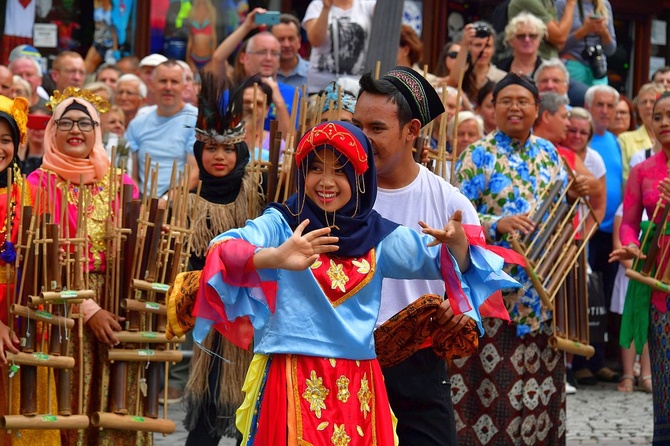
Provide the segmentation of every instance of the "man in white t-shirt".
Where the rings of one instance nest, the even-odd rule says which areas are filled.
[[[470,202],[459,190],[414,161],[412,149],[420,129],[444,111],[438,95],[423,77],[409,68],[397,67],[375,81],[369,73],[362,76],[360,83],[361,89],[352,122],[363,130],[371,140],[377,169],[378,191],[374,208],[386,218],[420,231],[419,219],[434,227],[444,227],[456,210],[461,210],[463,224],[479,225],[477,213]],[[385,383],[392,408],[398,419],[397,431],[401,445],[457,445],[457,438],[450,384],[444,360],[437,357],[431,348],[423,348],[398,365],[383,369]],[[382,301],[377,326],[381,324],[422,295],[429,293],[444,295],[445,287],[442,281],[398,280],[384,279],[382,287]],[[465,315],[455,316],[447,299],[442,304],[442,314],[438,321],[458,331],[468,319]],[[411,92],[426,92],[418,97]]]

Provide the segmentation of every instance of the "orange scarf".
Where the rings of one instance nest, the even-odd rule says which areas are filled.
[[[62,153],[56,145],[56,134],[57,128],[55,121],[61,117],[68,106],[75,100],[86,108],[92,119],[100,123],[99,114],[93,106],[82,98],[69,98],[59,103],[51,119],[48,123],[45,132],[44,145],[43,168],[54,172],[64,179],[74,184],[79,184],[83,177],[83,184],[90,184],[101,180],[110,168],[110,162],[102,143],[102,137],[100,125],[96,125],[94,129],[95,141],[93,148],[87,158],[76,158]]]

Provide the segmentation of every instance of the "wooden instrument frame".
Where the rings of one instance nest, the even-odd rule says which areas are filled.
[[[586,279],[586,248],[588,240],[594,235],[598,227],[598,223],[588,199],[580,196],[571,203],[567,203],[567,193],[576,180],[573,172],[564,160],[564,164],[569,175],[568,187],[562,188],[562,181],[551,182],[543,200],[537,202],[535,208],[530,214],[537,227],[536,231],[523,237],[515,233],[508,239],[513,250],[524,256],[526,262],[525,271],[538,294],[544,307],[554,312],[552,319],[552,335],[549,342],[553,348],[587,357],[592,357],[596,350],[589,344],[588,306]],[[589,217],[594,219],[594,224],[586,234],[583,230]],[[586,214],[579,216],[578,225],[574,224],[575,219],[580,213],[580,209],[586,210]],[[581,239],[576,240],[577,234],[581,234]],[[566,280],[570,276],[574,280]]]

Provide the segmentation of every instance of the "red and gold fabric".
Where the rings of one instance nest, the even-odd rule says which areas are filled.
[[[351,446],[392,445],[396,443],[389,403],[387,398],[380,367],[376,360],[365,360],[361,361],[294,355],[255,355],[243,389],[246,393],[245,401],[237,413],[238,428],[246,434],[243,444],[272,445],[277,446],[308,445],[318,446],[346,445]]]

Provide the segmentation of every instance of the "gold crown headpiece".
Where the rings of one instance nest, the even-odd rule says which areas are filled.
[[[62,93],[58,90],[54,90],[53,94],[47,104],[47,108],[51,111],[54,112],[57,106],[63,101],[69,98],[80,98],[90,103],[94,107],[95,107],[99,114],[107,113],[110,108],[110,104],[107,100],[88,90],[82,90],[76,87],[66,87]]]
[[[0,111],[3,112],[12,117],[15,122],[19,132],[19,144],[25,144],[26,140],[29,103],[25,98],[19,97],[12,100],[4,96],[0,96]]]

